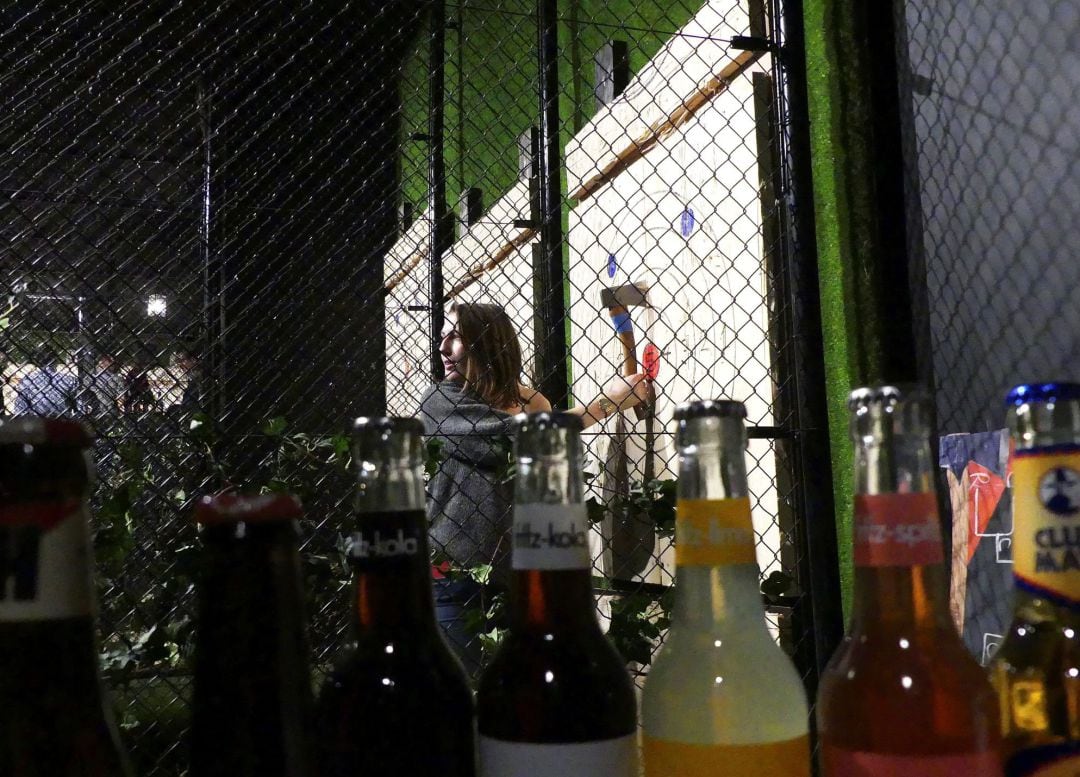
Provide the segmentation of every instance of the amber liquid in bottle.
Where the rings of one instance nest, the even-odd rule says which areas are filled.
[[[851,395],[852,428],[856,446],[855,601],[850,630],[821,678],[817,709],[823,771],[826,777],[946,777],[1001,775],[996,701],[985,672],[965,647],[951,619],[947,603],[947,583],[924,404],[916,398],[906,398],[893,388],[858,390]]]
[[[638,772],[636,735],[637,719],[634,689],[624,662],[600,628],[592,592],[585,511],[583,506],[578,431],[581,423],[571,416],[538,414],[519,424],[515,447],[518,465],[513,533],[513,570],[508,634],[480,678],[477,695],[481,777],[636,777]]]

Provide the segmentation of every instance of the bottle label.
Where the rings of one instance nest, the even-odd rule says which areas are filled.
[[[731,499],[713,500],[678,500],[676,512],[676,565],[681,566],[712,566],[756,563],[754,544],[755,537],[751,519],[749,497]]]
[[[51,620],[92,615],[94,599],[92,592],[91,563],[87,517],[79,501],[23,504],[0,509],[0,622]]]
[[[854,561],[857,566],[880,567],[906,567],[939,564],[944,560],[942,533],[935,492],[921,492],[917,493],[895,493],[871,495],[861,494],[855,496],[854,535]]]
[[[1075,742],[1031,748],[1015,753],[1006,760],[1005,769],[1005,777],[1077,777],[1080,773],[1080,742]]]
[[[807,736],[776,742],[735,745],[729,744],[703,745],[662,740],[644,736],[643,756],[645,777],[666,777],[673,775],[684,777],[807,777],[811,774],[809,741]]]
[[[512,566],[516,570],[560,570],[589,569],[592,563],[589,550],[587,512],[584,504],[556,505],[531,503],[518,505],[514,508]]]
[[[999,754],[992,751],[964,754],[917,756],[907,756],[851,751],[833,747],[823,747],[822,753],[824,772],[828,777],[961,777],[969,775],[973,777],[1000,777],[1003,773]]]
[[[365,567],[426,554],[426,517],[422,511],[388,511],[357,514],[356,519],[359,529],[346,537],[346,555],[353,566]]]
[[[560,744],[539,744],[504,741],[481,736],[479,740],[480,766],[480,777],[639,777],[637,735],[595,742]]]
[[[1049,449],[1016,451],[1013,466],[1013,500],[1015,521],[1012,541],[1014,578],[1018,587],[1065,606],[1080,607],[1080,446],[1063,446]]]

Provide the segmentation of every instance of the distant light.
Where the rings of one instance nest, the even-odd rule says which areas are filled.
[[[153,317],[161,317],[166,315],[167,309],[167,303],[166,298],[162,295],[149,295],[147,302],[147,315]]]
[[[912,688],[913,683],[913,679],[909,676],[903,676],[901,679],[901,683],[904,689],[908,689]]]

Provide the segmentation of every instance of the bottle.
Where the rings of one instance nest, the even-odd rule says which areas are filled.
[[[476,750],[473,695],[465,671],[447,644],[435,618],[422,471],[422,422],[409,418],[360,418],[355,422],[353,452],[358,479],[353,530],[348,542],[348,556],[354,572],[353,602],[355,639],[322,687],[317,714],[321,777],[359,777],[363,775],[437,775],[441,777],[474,777]]]
[[[1016,386],[1007,396],[1008,420],[1014,446],[1012,487],[1014,600],[1012,621],[991,666],[991,677],[998,694],[1008,777],[1080,775],[1080,383],[1048,383]]]
[[[962,775],[998,777],[1002,774],[996,699],[985,672],[964,645],[948,611],[948,587],[935,482],[935,458],[931,454],[929,404],[921,394],[887,386],[859,389],[850,394],[851,432],[855,447],[854,604],[850,629],[822,675],[816,711],[824,777],[955,777]]]
[[[675,601],[671,627],[645,682],[642,703],[644,771],[646,777],[809,777],[808,712],[805,691],[796,670],[767,629],[756,560],[745,464],[745,407],[739,402],[721,400],[686,403],[675,410],[679,473],[676,514]]]
[[[0,775],[7,777],[126,777],[131,774],[101,683],[95,631],[95,608],[87,501],[92,470],[89,435],[81,425],[69,420],[24,416],[0,422],[0,682]]]
[[[195,658],[190,777],[309,777],[313,776],[311,744],[311,681],[298,542],[299,503],[287,494],[246,497],[224,495],[200,499],[195,511],[203,547],[201,576],[198,581],[198,626]]]
[[[517,418],[515,453],[517,467],[512,528],[511,585],[507,634],[479,680],[477,697],[482,777],[638,777],[635,691],[624,662],[599,626],[592,590],[587,518],[584,502],[579,417],[561,413],[540,413]]]

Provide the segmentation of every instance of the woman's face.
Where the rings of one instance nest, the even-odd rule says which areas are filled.
[[[457,329],[457,317],[455,313],[447,311],[445,315],[440,347],[440,351],[445,372],[445,379],[457,382],[463,382],[465,378],[464,371],[465,349]]]

